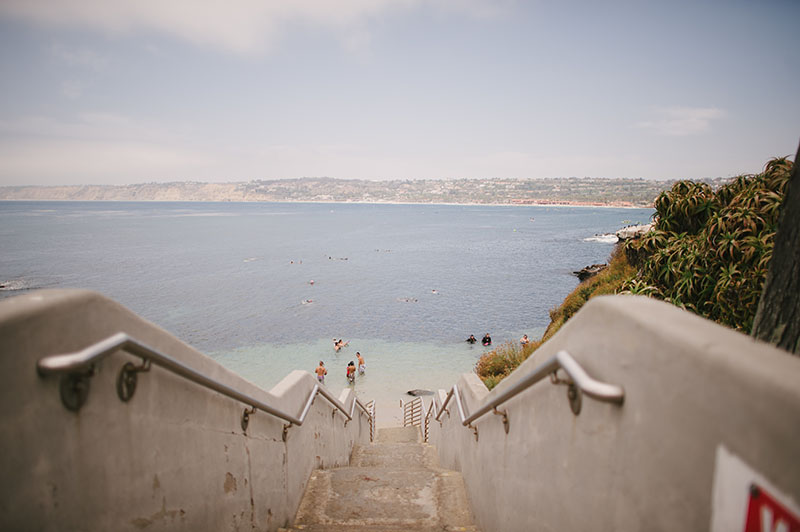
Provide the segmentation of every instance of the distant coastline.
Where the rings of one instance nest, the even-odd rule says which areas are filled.
[[[240,183],[209,183],[191,182],[149,183],[125,185],[76,185],[48,186],[26,185],[0,187],[0,200],[55,201],[158,201],[332,203],[473,205],[544,206],[643,208],[651,207],[655,198],[672,185],[673,181],[651,181],[639,179],[560,178],[538,179],[485,179],[373,181],[324,178],[301,178]]]
[[[209,203],[274,203],[297,204],[305,203],[312,204],[347,205],[419,205],[442,206],[487,206],[510,207],[539,206],[558,208],[604,208],[633,209],[652,208],[652,204],[644,205],[634,205],[627,202],[616,203],[578,202],[504,203],[429,202],[421,201],[417,202],[407,201],[369,201],[301,200],[225,200],[143,199],[91,199],[69,198],[65,199],[47,198],[5,198],[0,191],[0,201],[13,202],[35,202],[39,201],[60,202],[127,202],[182,203],[186,202]]]

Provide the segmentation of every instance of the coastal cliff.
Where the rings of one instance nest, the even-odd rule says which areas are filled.
[[[650,207],[654,198],[671,185],[672,181],[656,181],[640,179],[551,178],[545,179],[466,179],[373,181],[324,178],[291,179],[234,183],[210,183],[194,182],[150,183],[123,185],[17,186],[0,187],[0,200],[148,201],[328,202],[395,203],[414,203],[601,206],[632,207]]]

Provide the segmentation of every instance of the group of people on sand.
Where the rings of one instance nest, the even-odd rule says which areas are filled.
[[[349,362],[346,369],[346,379],[351,384],[355,384],[356,371],[361,375],[365,375],[366,364],[364,359],[360,352],[356,352],[358,363],[357,369],[354,361]],[[321,384],[325,384],[325,377],[328,373],[323,361],[319,361],[319,364],[315,371],[318,380]],[[338,352],[342,347],[346,346],[350,342],[343,342],[343,340],[338,340],[334,339],[335,344],[334,349]]]

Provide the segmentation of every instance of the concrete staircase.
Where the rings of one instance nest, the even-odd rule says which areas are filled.
[[[283,531],[298,530],[326,532],[344,530],[386,532],[415,531],[478,531],[473,524],[461,473],[440,468],[435,449],[427,444],[420,443],[420,435],[417,427],[379,429],[376,443],[356,446],[351,457],[351,466],[342,468],[314,471],[298,510],[294,526]]]

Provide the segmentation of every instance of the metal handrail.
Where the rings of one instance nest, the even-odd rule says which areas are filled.
[[[367,402],[366,407],[369,411],[370,415],[370,442],[374,442],[375,422],[375,401],[374,399]]]
[[[68,374],[91,370],[96,363],[118,350],[122,350],[155,364],[175,374],[202,386],[248,405],[252,408],[263,411],[297,426],[302,425],[316,395],[320,394],[346,417],[348,422],[352,419],[356,403],[371,421],[371,414],[355,396],[349,414],[344,405],[325,388],[315,384],[299,417],[294,416],[208,377],[201,373],[141,342],[124,333],[120,332],[83,349],[77,352],[50,356],[40,359],[37,363],[37,369],[40,375],[61,374]]]
[[[416,397],[408,402],[401,401],[403,408],[403,426],[419,426],[421,423],[421,416],[424,405],[421,397]]]
[[[624,389],[620,386],[610,384],[598,381],[589,376],[568,352],[562,350],[529,373],[508,389],[492,399],[472,414],[468,416],[465,415],[458,387],[454,385],[448,393],[444,402],[435,417],[436,421],[440,421],[441,415],[445,410],[451,398],[455,396],[457,409],[463,426],[470,427],[472,422],[491,411],[497,412],[496,408],[500,405],[549,375],[553,375],[559,369],[563,369],[572,380],[566,383],[574,386],[587,395],[600,401],[618,404],[622,404],[624,400]]]
[[[429,428],[430,420],[432,413],[436,411],[436,407],[435,404],[436,402],[435,397],[431,399],[431,403],[424,417],[423,428],[423,442],[428,444],[429,438]]]

